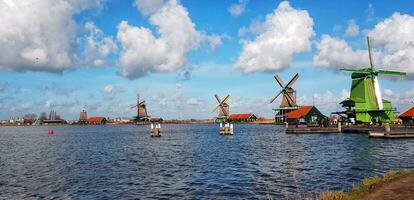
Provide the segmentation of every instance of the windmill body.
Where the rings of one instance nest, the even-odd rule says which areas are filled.
[[[135,105],[130,108],[137,108],[137,115],[135,117],[135,121],[138,122],[143,122],[150,121],[150,116],[148,114],[146,105],[145,101],[140,101],[139,95],[138,93],[137,98],[136,105]]]
[[[282,99],[279,108],[275,109],[273,109],[275,112],[275,122],[278,123],[283,123],[287,121],[286,114],[292,111],[296,110],[300,108],[301,107],[297,105],[296,100],[296,92],[293,88],[294,83],[296,82],[300,75],[296,74],[295,75],[295,76],[285,85],[282,79],[277,75],[273,76],[278,84],[281,88],[281,89],[270,101],[270,103],[272,103],[281,95],[282,95]]]
[[[222,100],[221,101],[220,97],[216,94],[214,95],[218,103],[218,105],[214,108],[212,112],[217,112],[215,111],[219,110],[219,113],[215,120],[216,123],[221,123],[226,122],[230,114],[230,111],[228,102],[230,98],[230,95],[228,95]]]
[[[382,98],[381,92],[378,80],[378,74],[391,75],[405,75],[405,73],[396,71],[380,70],[376,70],[373,65],[371,54],[370,45],[370,41],[367,36],[367,42],[368,46],[370,63],[371,67],[360,69],[340,69],[343,71],[347,71],[352,72],[351,77],[352,78],[351,93],[349,98],[341,103],[343,107],[347,107],[347,111],[342,112],[338,112],[335,114],[346,114],[348,118],[355,118],[355,122],[359,123],[382,122],[388,122],[394,120],[394,110],[390,101],[383,99]]]

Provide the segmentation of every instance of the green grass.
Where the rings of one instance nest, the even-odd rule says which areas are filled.
[[[384,184],[408,175],[410,174],[414,174],[414,171],[401,170],[399,171],[393,171],[386,173],[383,177],[377,176],[372,177],[364,179],[359,187],[355,187],[350,191],[345,192],[343,191],[339,191],[325,192],[321,194],[320,194],[318,199],[323,200],[356,200],[360,199],[364,196],[375,191],[378,187]]]

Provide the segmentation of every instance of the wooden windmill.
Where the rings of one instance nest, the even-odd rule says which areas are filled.
[[[218,101],[218,105],[214,108],[212,112],[215,112],[220,108],[218,116],[216,119],[216,123],[224,122],[227,121],[228,118],[230,114],[229,113],[229,106],[228,102],[230,98],[230,95],[228,95],[222,100],[221,101],[220,97],[216,94],[214,95],[217,101]]]
[[[137,109],[137,115],[135,117],[135,121],[139,122],[148,121],[150,120],[150,116],[148,116],[145,100],[144,101],[140,101],[140,98],[138,93],[137,98],[136,105],[132,106],[131,109],[136,107]]]
[[[281,88],[281,89],[270,101],[270,103],[273,103],[281,94],[282,96],[282,100],[280,105],[278,109],[274,109],[276,113],[275,116],[275,122],[278,123],[282,123],[286,121],[286,119],[285,114],[292,111],[297,110],[300,106],[297,105],[296,100],[296,92],[293,88],[294,83],[298,80],[299,76],[297,72],[294,76],[288,83],[289,84],[285,85],[282,79],[277,75],[273,76],[278,84]]]
[[[372,58],[371,41],[369,37],[366,38],[367,42],[369,61],[369,66],[358,69],[340,69],[343,71],[352,72],[351,77],[352,78],[351,93],[349,98],[341,103],[348,110],[343,112],[337,112],[337,114],[346,114],[348,119],[355,118],[355,123],[386,122],[394,121],[394,109],[390,101],[383,99],[382,98],[381,92],[378,80],[378,75],[398,75],[402,76],[407,74],[405,72],[385,70],[375,69]]]

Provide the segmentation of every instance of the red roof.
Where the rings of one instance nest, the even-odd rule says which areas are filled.
[[[102,122],[103,119],[104,121],[105,117],[90,117],[89,119],[88,117],[88,122],[93,123],[98,123]]]
[[[252,117],[254,115],[251,113],[247,113],[249,114],[231,114],[228,119],[231,120],[246,119],[248,119]]]
[[[285,114],[288,118],[293,119],[297,119],[307,114],[313,107],[314,106],[303,106],[298,109]]]
[[[411,107],[411,108],[405,111],[398,116],[400,117],[414,117],[414,107]]]

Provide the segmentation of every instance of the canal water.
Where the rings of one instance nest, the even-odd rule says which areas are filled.
[[[164,125],[165,135],[160,138],[150,138],[147,126],[67,126],[45,127],[0,127],[0,199],[138,199],[236,199],[245,198],[272,199],[290,198],[305,194],[323,191],[349,189],[363,178],[402,168],[414,169],[414,140],[394,140],[370,139],[365,135],[358,134],[302,135],[286,135],[282,127],[269,125],[235,125],[234,136],[222,136],[218,134],[218,125],[198,124],[200,125]],[[49,128],[54,128],[55,135],[47,135]]]

